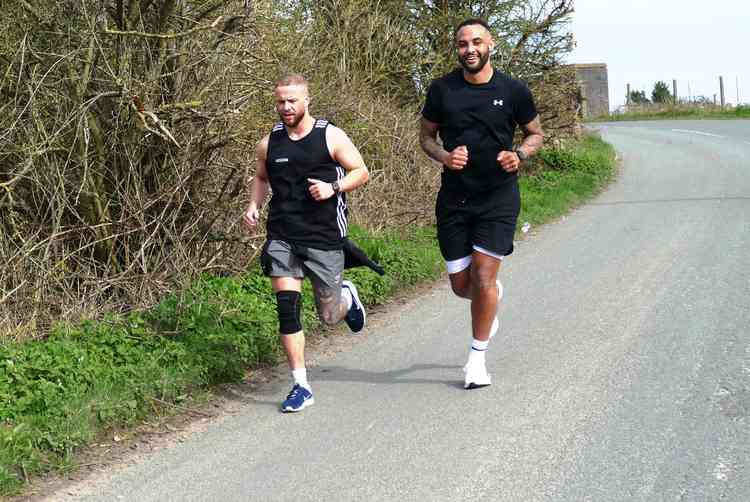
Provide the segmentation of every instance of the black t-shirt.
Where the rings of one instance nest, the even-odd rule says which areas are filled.
[[[504,172],[497,161],[497,156],[502,150],[511,151],[516,125],[525,125],[538,116],[531,92],[525,84],[502,73],[495,69],[492,79],[484,84],[471,84],[465,80],[461,68],[431,82],[422,114],[426,120],[439,124],[439,132],[445,150],[450,151],[461,145],[467,146],[469,159],[465,168],[457,171],[443,167],[442,184],[448,190],[470,194],[492,189],[517,178],[516,174]]]

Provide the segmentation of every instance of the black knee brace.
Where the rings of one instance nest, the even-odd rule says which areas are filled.
[[[279,330],[282,335],[287,335],[296,333],[302,330],[301,319],[301,304],[302,302],[301,293],[296,291],[279,291],[276,293],[277,303],[277,310],[279,321]]]

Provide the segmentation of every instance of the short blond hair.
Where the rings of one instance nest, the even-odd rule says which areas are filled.
[[[309,84],[307,80],[303,75],[299,74],[288,74],[277,80],[275,84],[274,89],[280,87],[295,85],[305,86],[304,87],[309,90]]]

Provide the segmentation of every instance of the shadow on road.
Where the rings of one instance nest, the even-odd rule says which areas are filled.
[[[419,384],[444,385],[456,389],[463,390],[463,380],[461,372],[461,366],[451,365],[423,364],[416,364],[407,368],[382,372],[367,371],[339,366],[318,366],[307,370],[314,388],[316,382],[326,381],[343,382],[357,382],[375,384]],[[265,387],[260,392],[256,391],[252,395],[245,398],[245,402],[257,406],[263,406],[275,408],[281,413],[280,406],[281,399],[275,395],[285,392],[288,388],[285,383],[279,381]],[[416,378],[408,375],[417,372],[430,370],[452,370],[450,378]],[[266,399],[273,395],[273,399]]]
[[[403,384],[407,383],[424,384],[439,384],[462,388],[463,384],[460,377],[460,370],[461,366],[428,364],[416,364],[407,368],[382,372],[375,372],[336,366],[320,366],[312,369],[312,379],[320,381],[331,381],[360,382],[380,384]],[[405,377],[414,372],[439,369],[455,370],[455,375],[448,380],[436,378],[425,378]]]

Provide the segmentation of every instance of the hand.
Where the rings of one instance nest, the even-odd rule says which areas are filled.
[[[308,178],[308,182],[311,183],[309,191],[314,200],[319,201],[323,201],[328,199],[334,195],[333,189],[330,183],[315,179]]]
[[[245,224],[249,229],[253,229],[257,226],[259,218],[259,212],[255,203],[251,203],[244,215],[243,220]]]
[[[453,151],[449,152],[447,157],[444,163],[445,166],[452,170],[459,170],[463,169],[466,165],[468,161],[468,150],[466,146],[463,145],[456,147]]]
[[[505,171],[509,173],[513,173],[518,171],[521,163],[520,159],[515,152],[507,151],[502,151],[497,155],[497,160],[500,165]]]

